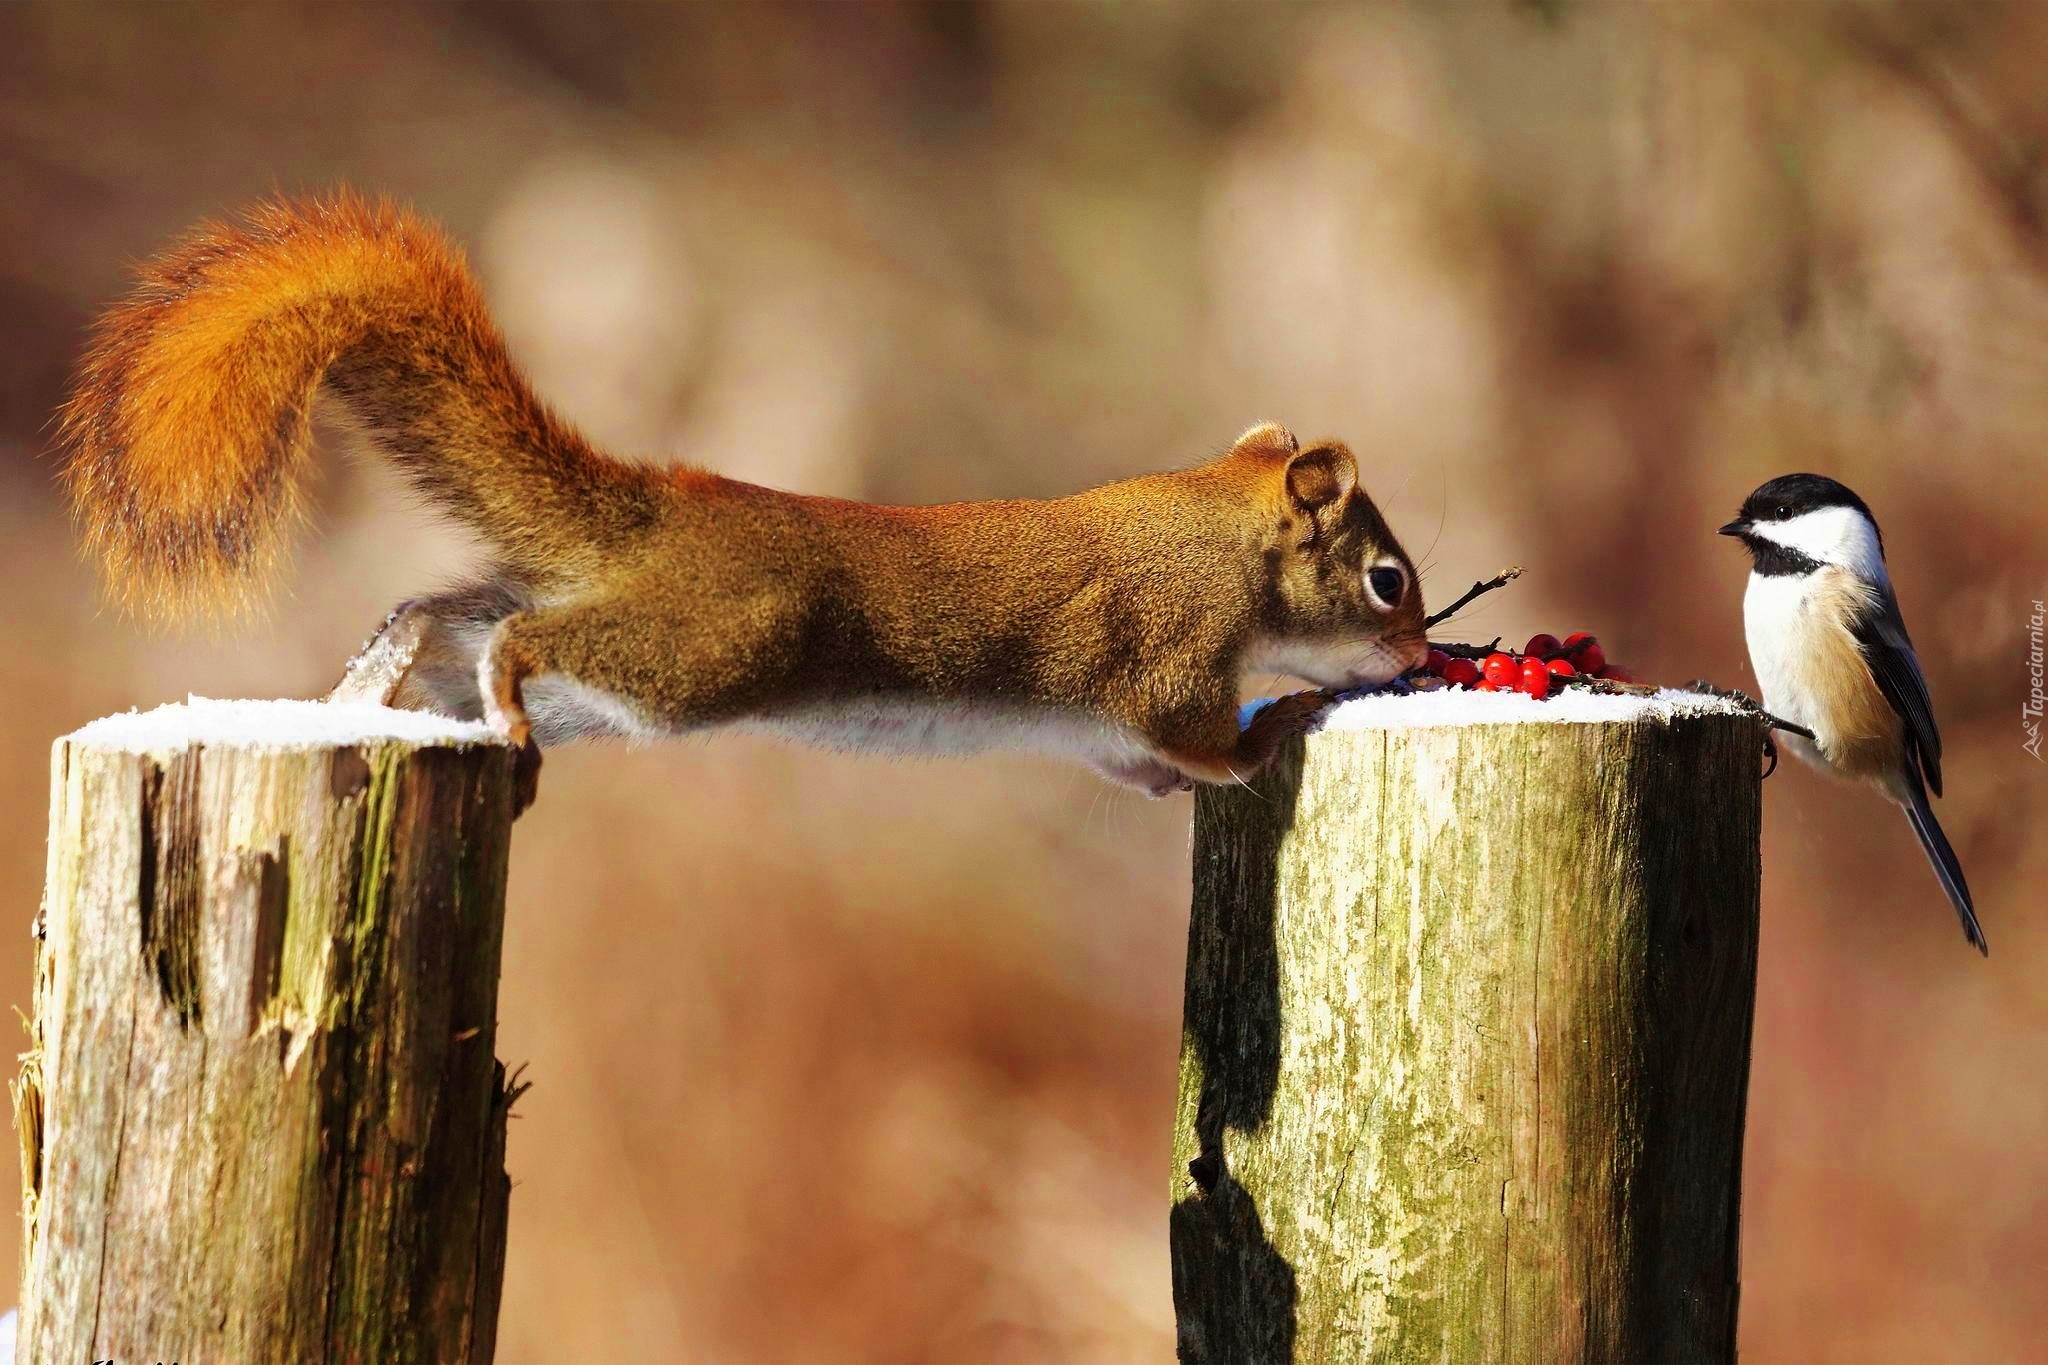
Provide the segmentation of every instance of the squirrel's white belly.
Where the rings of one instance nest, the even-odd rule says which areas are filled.
[[[524,685],[526,707],[539,743],[545,748],[581,739],[614,737],[638,742],[663,737],[669,732],[647,718],[633,702],[607,691],[583,684],[560,674],[544,674],[528,680]]]
[[[1035,751],[1100,764],[1149,759],[1153,753],[1135,733],[1077,712],[1050,707],[1006,703],[949,701],[888,696],[805,704],[745,723],[825,748],[903,756],[963,756],[1001,749]]]
[[[1137,732],[1072,710],[1015,703],[945,701],[928,698],[886,695],[869,698],[808,703],[732,722],[732,727],[764,730],[792,740],[839,751],[896,756],[966,756],[998,749],[1031,752],[1082,762],[1114,780],[1156,794],[1181,788],[1186,782]],[[557,675],[538,676],[526,682],[527,704],[537,735],[544,747],[583,738],[614,737],[636,740],[661,738],[674,732],[647,717],[629,700]]]

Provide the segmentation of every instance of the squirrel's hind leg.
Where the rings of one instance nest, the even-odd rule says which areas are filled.
[[[786,678],[789,666],[785,651],[776,649],[772,608],[755,617],[759,632],[733,631],[728,621],[722,636],[701,604],[679,602],[657,593],[630,591],[620,595],[515,612],[496,623],[476,660],[473,687],[480,696],[485,720],[521,750],[516,810],[524,810],[534,799],[540,762],[539,743],[553,744],[587,735],[621,735],[632,738],[681,733],[756,713]]]
[[[497,622],[476,660],[473,687],[481,696],[484,718],[515,742],[531,735],[547,746],[594,734],[643,738],[684,733],[756,714],[790,690],[797,659],[787,644],[795,637],[773,601],[755,603],[752,610],[724,615],[672,592],[634,584],[626,590],[584,600],[517,611]]]

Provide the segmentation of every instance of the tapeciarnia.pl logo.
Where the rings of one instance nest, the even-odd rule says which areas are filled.
[[[2042,717],[2048,706],[2048,687],[2044,687],[2044,673],[2048,673],[2048,666],[2044,666],[2044,621],[2048,621],[2048,606],[2041,600],[2035,600],[2029,622],[2030,644],[2028,658],[2030,685],[2028,697],[2023,706],[2023,726],[2027,735],[2022,747],[2039,761],[2048,762],[2043,753]]]

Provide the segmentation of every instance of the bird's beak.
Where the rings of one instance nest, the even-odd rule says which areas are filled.
[[[1718,528],[1718,534],[1729,536],[1741,536],[1751,528],[1751,523],[1745,519],[1739,518]]]

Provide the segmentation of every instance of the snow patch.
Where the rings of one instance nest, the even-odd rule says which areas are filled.
[[[84,726],[67,737],[72,743],[142,754],[205,745],[232,745],[266,749],[323,749],[383,740],[459,744],[499,742],[497,735],[484,723],[462,721],[426,712],[395,709],[372,704],[292,700],[219,700],[190,696],[186,702],[108,716]]]
[[[1324,717],[1323,730],[1368,730],[1480,724],[1557,723],[1608,723],[1647,720],[1666,723],[1681,717],[1748,714],[1737,703],[1717,696],[1666,688],[1648,696],[1601,694],[1571,687],[1543,700],[1512,692],[1483,693],[1461,688],[1445,688],[1403,696],[1390,693],[1351,698],[1340,703]]]
[[[1650,695],[1602,694],[1571,687],[1541,701],[1516,692],[1483,693],[1463,688],[1443,688],[1427,691],[1405,692],[1394,690],[1344,699],[1325,714],[1317,728],[1324,731],[1378,730],[1490,724],[1622,723],[1647,720],[1665,724],[1682,717],[1750,714],[1735,702],[1717,696],[1667,688]],[[1250,703],[1240,712],[1242,724],[1265,702]]]

